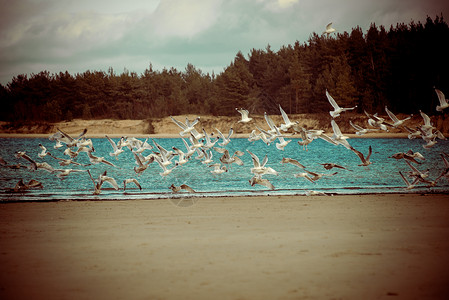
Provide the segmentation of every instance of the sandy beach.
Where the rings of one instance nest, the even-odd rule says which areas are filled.
[[[0,299],[392,299],[447,299],[449,295],[449,200],[448,195],[390,194],[391,195],[234,197],[198,199],[195,205],[188,207],[177,207],[168,200],[96,201],[70,201],[39,203],[0,203]]]

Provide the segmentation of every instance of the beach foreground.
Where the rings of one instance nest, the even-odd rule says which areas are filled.
[[[388,195],[237,197],[199,199],[195,205],[188,207],[177,207],[168,200],[97,201],[70,201],[39,203],[0,203],[0,299],[7,299],[389,299],[393,297],[404,299],[440,299],[449,297],[449,199],[447,195],[390,194]]]

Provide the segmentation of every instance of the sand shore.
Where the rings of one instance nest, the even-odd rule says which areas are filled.
[[[41,203],[0,203],[0,299],[392,299],[441,299],[449,297],[449,200],[448,195],[391,195],[242,197],[201,199],[191,207],[177,207],[167,200],[99,201],[69,201]]]

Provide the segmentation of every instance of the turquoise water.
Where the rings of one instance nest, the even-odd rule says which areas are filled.
[[[155,161],[139,176],[134,171],[135,161],[132,153],[126,148],[117,160],[108,154],[113,150],[107,139],[92,139],[95,149],[94,155],[101,156],[115,164],[117,168],[102,164],[96,164],[85,167],[76,166],[60,167],[55,159],[48,156],[39,159],[39,143],[43,144],[54,156],[68,158],[61,149],[53,149],[54,142],[44,139],[31,139],[5,138],[0,140],[0,155],[10,164],[20,163],[26,165],[28,161],[14,157],[15,151],[24,151],[37,162],[46,162],[57,168],[89,169],[95,178],[106,170],[109,176],[115,178],[121,189],[116,191],[106,184],[100,195],[93,195],[93,184],[87,172],[69,174],[63,181],[45,170],[12,169],[0,167],[0,201],[45,201],[68,200],[121,200],[190,197],[272,195],[303,195],[309,190],[319,191],[334,194],[406,193],[449,193],[449,184],[447,179],[441,179],[436,186],[429,188],[424,183],[411,190],[407,190],[398,172],[408,173],[411,168],[402,160],[398,160],[388,157],[397,152],[405,152],[410,149],[422,153],[427,159],[416,167],[422,171],[430,169],[429,180],[435,179],[444,168],[440,154],[442,151],[449,152],[449,141],[440,141],[430,150],[423,149],[423,140],[395,139],[348,139],[351,145],[366,155],[370,144],[374,150],[370,160],[374,163],[368,167],[358,166],[360,159],[351,151],[341,146],[335,146],[319,139],[309,144],[307,151],[297,144],[298,139],[294,139],[285,147],[285,151],[278,150],[273,142],[269,147],[261,141],[250,142],[246,139],[233,139],[226,147],[231,154],[237,149],[246,152],[241,158],[244,163],[243,167],[233,164],[227,172],[220,175],[214,175],[210,173],[212,169],[193,156],[185,165],[176,168],[167,176],[163,178],[159,175],[161,169]],[[250,186],[252,160],[246,150],[253,152],[262,160],[264,155],[268,155],[268,166],[277,171],[278,175],[263,175],[276,187],[273,191],[262,185]],[[305,165],[307,170],[322,173],[339,172],[333,176],[326,176],[313,183],[303,178],[295,178],[294,173],[305,172],[295,165],[279,163],[283,157],[293,158]],[[15,192],[10,191],[21,178],[27,183],[31,178],[43,183],[44,188]],[[182,139],[154,139],[168,150],[174,146],[186,151]],[[195,194],[182,193],[174,194],[168,187],[172,184],[187,184],[195,190]],[[123,180],[129,178],[137,178],[143,189],[139,190],[132,184],[123,192]],[[352,171],[340,169],[325,170],[321,163],[337,163]],[[86,153],[81,153],[75,161],[86,164],[90,163]],[[218,163],[221,154],[213,150],[213,160]],[[151,154],[151,150],[146,150],[143,155]]]

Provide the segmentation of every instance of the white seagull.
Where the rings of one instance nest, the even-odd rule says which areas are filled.
[[[355,106],[351,108],[342,108],[340,107],[329,93],[326,89],[326,95],[329,102],[332,106],[334,109],[334,110],[329,112],[333,119],[339,116],[342,112],[350,110],[354,110],[357,106]]]
[[[180,133],[181,136],[184,136],[190,133],[194,130],[194,126],[197,124],[200,119],[200,117],[198,117],[191,122],[186,117],[186,123],[183,123],[175,119],[171,116],[170,117],[175,124],[179,126],[182,130]]]
[[[447,108],[449,107],[449,104],[447,99],[446,99],[444,94],[440,90],[435,88],[435,93],[436,91],[440,104],[441,105],[437,105],[436,108],[437,111],[442,111]]]
[[[370,129],[364,128],[356,124],[354,124],[350,119],[349,121],[350,125],[356,130],[356,135],[361,135],[365,134],[369,132],[377,131],[377,129]]]
[[[37,155],[41,158],[43,158],[50,153],[47,152],[47,148],[40,143],[39,142],[39,147],[43,150]]]
[[[218,129],[216,128],[217,131],[219,135],[219,137],[222,141],[221,143],[217,143],[222,147],[228,144],[232,140],[230,139],[234,132],[233,128],[230,129],[227,137],[224,136],[222,132]]]
[[[337,30],[336,29],[332,27],[332,22],[330,23],[326,26],[325,32],[324,30],[323,34],[327,34],[328,37],[329,35],[329,34],[333,33]]]
[[[241,119],[237,122],[243,123],[247,123],[251,121],[253,119],[249,117],[249,111],[245,109],[241,108],[240,109],[236,108],[236,109],[241,115]]]
[[[132,178],[128,178],[130,179],[125,179],[123,182],[124,187],[124,191],[126,191],[126,185],[130,183],[134,183],[139,189],[140,190],[142,190],[142,188],[138,181],[136,180],[138,179]]]
[[[396,128],[399,126],[403,125],[404,122],[410,119],[411,119],[412,115],[406,118],[401,120],[397,118],[398,117],[394,114],[389,110],[388,110],[387,106],[385,106],[385,110],[388,115],[393,122],[392,126]]]
[[[352,148],[348,142],[347,140],[349,137],[343,135],[339,127],[334,120],[333,118],[331,121],[332,128],[334,133],[332,137],[331,138],[337,143],[342,145],[348,149],[350,149]]]
[[[109,136],[105,135],[105,136],[111,145],[113,149],[113,152],[110,153],[110,156],[115,157],[116,160],[118,160],[118,155],[124,152],[124,150],[120,147],[117,146],[117,145]]]
[[[94,190],[93,194],[96,195],[100,194],[101,192],[102,185],[106,182],[112,186],[116,191],[117,189],[118,191],[119,187],[117,183],[114,178],[107,176],[107,171],[103,172],[105,173],[100,174],[97,180],[94,180],[90,172],[90,170],[86,170],[94,184]]]
[[[209,167],[213,167],[215,169],[209,172],[216,175],[221,174],[222,174],[228,171],[226,166],[224,164],[222,167],[222,165],[218,163],[214,163],[214,164],[209,165]]]
[[[296,122],[291,122],[288,116],[284,110],[282,108],[280,104],[279,107],[282,117],[285,123],[280,125],[280,129],[283,131],[287,131],[293,126],[297,125],[298,124],[297,120]]]
[[[413,189],[415,187],[415,183],[419,181],[420,180],[416,179],[412,182],[414,183],[410,183],[407,179],[402,173],[400,170],[399,173],[401,176],[403,180],[406,184],[407,185],[407,189]]]

